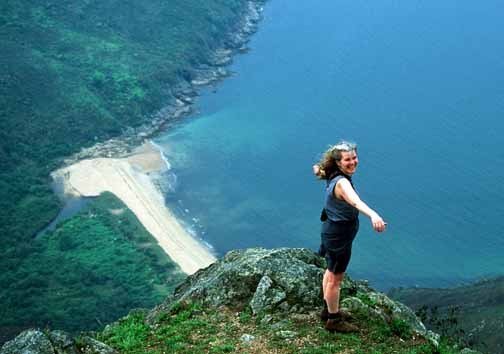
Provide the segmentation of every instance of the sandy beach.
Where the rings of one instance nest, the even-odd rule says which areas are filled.
[[[166,166],[159,151],[150,143],[146,143],[137,149],[129,156],[122,158],[100,158],[84,160],[54,172],[53,178],[62,178],[64,185],[65,193],[87,197],[97,196],[103,192],[108,191],[114,194],[123,201],[145,227],[157,240],[159,244],[172,260],[177,263],[185,273],[190,274],[213,263],[216,259],[207,247],[195,239],[189,234],[166,206],[163,196],[150,179],[148,173],[163,170]]]

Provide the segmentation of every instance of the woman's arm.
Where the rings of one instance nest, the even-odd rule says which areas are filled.
[[[355,191],[350,183],[346,178],[341,178],[337,183],[335,187],[334,192],[336,198],[341,199],[345,201],[369,217],[370,217],[373,228],[376,232],[381,232],[385,230],[386,225],[382,218],[372,209],[368,205],[362,201]]]

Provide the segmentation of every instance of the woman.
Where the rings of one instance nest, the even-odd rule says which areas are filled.
[[[325,328],[330,331],[347,332],[357,331],[357,327],[349,322],[350,314],[339,310],[340,287],[351,256],[352,243],[357,233],[359,226],[358,215],[360,211],[369,217],[374,230],[378,232],[383,232],[387,225],[379,215],[360,199],[353,186],[351,178],[355,172],[358,164],[357,146],[351,142],[342,141],[327,150],[319,163],[313,166],[314,174],[327,182],[325,204],[321,217],[323,222],[321,235],[322,239],[320,253],[326,258],[327,266],[323,279],[323,293],[326,306],[320,317],[326,321]]]

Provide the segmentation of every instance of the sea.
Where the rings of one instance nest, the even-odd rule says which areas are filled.
[[[194,236],[211,246],[216,255],[221,256],[230,250],[254,247],[305,247],[316,251],[320,243],[320,212],[323,205],[325,184],[312,175],[312,166],[328,146],[344,139],[357,142],[360,164],[353,180],[360,197],[389,223],[383,234],[373,232],[368,218],[361,214],[361,229],[355,241],[348,273],[354,278],[368,280],[372,286],[382,290],[400,286],[449,287],[504,273],[504,73],[504,2],[496,0],[477,2],[465,0],[387,0],[377,1],[349,0],[273,0],[266,3],[258,32],[251,37],[249,53],[236,56],[229,69],[235,74],[212,87],[204,88],[196,101],[196,113],[155,139],[169,161],[171,169],[166,181],[166,201]]]

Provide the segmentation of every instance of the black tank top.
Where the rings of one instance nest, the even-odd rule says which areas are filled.
[[[335,197],[334,190],[336,185],[338,181],[344,178],[348,179],[353,186],[351,179],[346,176],[342,174],[338,174],[327,182],[326,191],[325,211],[329,220],[336,222],[341,221],[353,221],[357,218],[359,213],[358,209],[357,209],[346,202]]]

